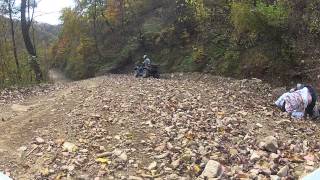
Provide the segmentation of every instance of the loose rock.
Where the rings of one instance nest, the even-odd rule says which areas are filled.
[[[209,160],[204,170],[200,176],[200,178],[206,179],[215,178],[219,177],[221,175],[222,171],[222,167],[220,163],[216,161],[210,160]]]
[[[143,178],[135,176],[130,176],[129,175],[128,180],[143,180]]]
[[[149,171],[156,169],[157,167],[157,162],[153,161],[155,162],[153,162],[148,166],[148,170],[151,170]]]
[[[175,169],[179,167],[180,163],[180,159],[178,159],[174,161],[171,163],[172,168]]]
[[[289,171],[289,167],[287,166],[282,167],[278,172],[277,175],[280,177],[286,177],[287,176]]]
[[[74,152],[78,150],[78,147],[74,144],[69,142],[65,142],[63,145],[63,150],[66,151],[70,152]]]
[[[37,137],[36,140],[36,144],[40,144],[38,145],[43,144],[45,143],[45,140],[40,137]]]
[[[126,153],[124,153],[126,152],[122,153],[119,157],[121,160],[126,162],[128,159],[128,157]]]
[[[250,159],[252,161],[256,161],[260,160],[261,156],[257,151],[254,151],[251,156]]]
[[[266,148],[264,149],[270,152],[276,153],[278,149],[278,143],[276,138],[272,136],[269,136],[267,137],[263,140],[262,147]]]

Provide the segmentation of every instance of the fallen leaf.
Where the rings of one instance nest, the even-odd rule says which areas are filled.
[[[98,158],[97,157],[96,162],[107,164],[109,164],[109,159],[105,158]]]

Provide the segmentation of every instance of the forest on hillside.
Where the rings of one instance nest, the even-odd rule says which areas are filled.
[[[317,71],[315,68],[319,58],[320,16],[320,0],[179,0],[174,1],[168,0],[159,1],[155,0],[82,0],[77,2],[76,8],[70,9],[65,9],[62,16],[63,26],[57,42],[53,45],[52,52],[53,65],[61,69],[74,79],[80,79],[94,76],[98,73],[128,71],[136,63],[142,61],[143,54],[148,54],[155,63],[160,64],[163,72],[188,71],[199,71],[221,75],[241,77],[257,77],[265,79],[272,79],[279,78],[284,81],[290,79],[305,80],[315,76]]]
[[[314,0],[174,0],[107,0],[77,0],[74,8],[64,8],[61,17],[62,23],[61,27],[37,24],[30,19],[30,13],[27,19],[32,25],[27,30],[32,37],[38,53],[37,60],[44,75],[49,68],[57,68],[64,72],[71,79],[83,79],[111,72],[115,73],[130,72],[135,64],[141,62],[144,54],[149,55],[153,63],[160,64],[162,72],[202,72],[225,76],[242,77],[256,77],[269,80],[278,79],[283,82],[290,80],[309,80],[318,76],[318,70],[316,66],[319,61],[320,17],[320,0]],[[17,70],[12,42],[10,38],[10,22],[8,6],[5,2],[14,2],[10,0],[4,0],[1,10],[3,16],[0,22],[2,26],[0,41],[1,70],[0,78],[2,84],[19,82],[15,76]],[[21,14],[21,8],[11,12],[18,14],[13,23],[19,59],[23,65],[20,70],[23,78],[30,80],[35,74],[31,70],[35,68],[27,62],[33,54],[26,48],[22,37],[19,14]],[[33,4],[26,3],[26,7],[37,8]]]
[[[21,22],[21,4],[16,2],[15,0],[1,0],[0,3],[0,88],[15,85],[26,85],[31,84],[45,80],[46,73],[50,68],[49,51],[52,44],[56,41],[60,30],[60,26],[54,26],[33,21],[33,14],[36,7],[35,3],[31,5],[30,1],[26,2],[25,10],[29,10],[23,14],[26,15],[26,30],[23,31],[23,27]],[[43,78],[37,80],[34,71],[35,67],[33,64],[39,65],[39,70],[43,71]],[[30,53],[26,47],[27,42],[25,39],[27,35],[22,33],[25,32],[28,34],[34,53]],[[35,62],[32,62],[32,56],[36,57]]]

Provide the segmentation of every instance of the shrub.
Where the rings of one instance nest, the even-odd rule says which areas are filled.
[[[185,30],[190,34],[192,35],[196,32],[200,32],[203,30],[203,26],[208,17],[208,10],[205,6],[203,0],[176,0],[176,5],[177,3],[176,9],[177,15],[176,28],[182,32]]]
[[[247,2],[233,2],[231,5],[231,20],[238,34],[245,33],[254,34],[263,33],[267,33],[270,29],[275,28],[280,28],[287,23],[288,13],[287,9],[280,3],[271,5],[265,3],[260,0],[255,6]]]
[[[308,28],[310,33],[314,33],[315,34],[320,35],[320,11],[319,13],[320,2],[318,1],[314,1],[309,4],[308,3],[306,14],[304,17],[304,21],[308,22],[307,23]]]
[[[195,63],[203,63],[205,59],[206,55],[204,51],[205,51],[203,46],[198,46],[200,47],[195,46],[193,47],[192,58]]]
[[[222,63],[222,64],[219,65],[219,72],[220,72],[227,75],[235,74],[239,73],[240,67],[240,52],[238,51],[231,50],[227,50],[224,55],[224,59]]]

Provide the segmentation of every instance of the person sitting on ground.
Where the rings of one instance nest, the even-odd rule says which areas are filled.
[[[143,64],[144,67],[147,67],[151,65],[151,61],[146,54],[145,56],[144,54],[143,59],[144,59]]]
[[[319,114],[318,110],[315,110],[316,100],[317,102],[317,97],[316,92],[312,86],[306,85],[298,84],[296,88],[292,89],[288,93],[284,93],[275,103],[276,106],[280,108],[283,112],[287,112],[290,114],[292,118],[299,119],[305,117],[305,113],[307,113],[312,119],[316,118],[320,115]]]

